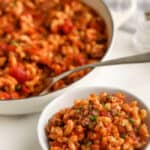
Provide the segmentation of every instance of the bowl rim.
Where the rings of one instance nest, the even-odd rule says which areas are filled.
[[[40,95],[23,98],[17,99],[12,99],[0,100],[0,103],[10,103],[19,102],[17,103],[25,101],[29,101],[36,98],[40,98],[51,95],[53,94],[54,96],[57,92],[58,93],[64,90],[65,89],[69,88],[70,86],[75,84],[76,83],[77,83],[82,79],[89,75],[93,70],[96,70],[94,69],[80,79],[74,82],[66,87],[55,91],[47,94],[45,95],[41,95],[40,97]],[[105,8],[109,16],[111,24],[112,32],[110,38],[109,46],[108,47],[106,52],[100,61],[103,61],[106,57],[110,51],[113,43],[114,37],[114,29],[115,31],[114,27],[114,23],[112,15],[110,10],[106,4],[103,0],[99,0]]]
[[[150,116],[150,109],[140,97],[135,95],[136,94],[132,94],[132,92],[128,91],[128,90],[112,86],[99,86],[95,85],[97,86],[85,86],[77,87],[69,91],[69,93],[73,93],[78,91],[81,92],[92,89],[100,89],[114,91],[118,92],[122,92],[127,95],[127,96],[132,98],[136,100],[141,105],[142,105],[143,108],[147,110],[149,115],[148,115],[150,118],[149,114]],[[45,107],[40,115],[37,126],[37,134],[39,143],[42,149],[43,150],[48,150],[46,145],[44,141],[45,141],[42,137],[41,133],[43,133],[44,127],[43,128],[42,123],[46,123],[44,121],[44,117],[45,117],[48,111],[51,106],[51,105],[56,104],[54,103],[60,100],[60,99],[65,98],[66,94],[67,96],[68,94],[66,91],[65,93],[53,99],[53,101],[49,102],[47,106],[45,106]],[[149,142],[146,147],[146,150],[148,150],[149,147],[150,149],[150,142]],[[53,115],[56,113],[52,113]],[[72,101],[74,101],[73,99]]]

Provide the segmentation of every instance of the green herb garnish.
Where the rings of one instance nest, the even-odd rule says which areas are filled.
[[[122,134],[121,137],[121,138],[125,139],[127,135],[126,134]]]
[[[95,124],[89,123],[88,125],[88,129],[93,129],[94,125]]]
[[[17,47],[19,43],[15,41],[11,41],[11,43],[10,44]]]
[[[96,125],[95,122],[89,122],[88,125],[88,129],[92,130],[95,126]]]
[[[17,84],[19,85],[16,85],[15,89],[16,91],[20,91],[22,88],[21,84]]]
[[[108,100],[112,100],[112,96],[110,95],[108,95],[107,98]]]
[[[90,118],[91,121],[96,121],[97,120],[97,116],[95,115],[91,115]]]
[[[77,112],[81,112],[81,111],[83,108],[83,106],[81,106],[77,108]]]
[[[115,116],[120,116],[120,112],[116,112]]]
[[[138,133],[140,129],[140,127],[137,127],[136,130]]]
[[[89,111],[92,111],[93,109],[93,102],[91,101],[89,101]]]
[[[105,103],[102,101],[100,102],[103,107],[105,106]]]
[[[88,141],[87,143],[87,147],[90,147],[92,145],[92,141]]]
[[[129,122],[132,124],[134,124],[134,120],[131,118],[129,118]]]

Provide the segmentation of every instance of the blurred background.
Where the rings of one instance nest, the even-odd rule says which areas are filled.
[[[110,51],[109,58],[115,58],[137,54],[139,53],[150,52],[150,0],[103,0],[111,10],[114,21],[115,27],[115,31],[114,42],[112,47]],[[102,86],[116,86],[114,87],[127,90],[136,95],[143,100],[146,105],[150,108],[150,90],[149,92],[150,86],[150,64],[140,64],[136,65],[113,66],[108,68],[98,68],[93,71],[89,76],[81,81],[81,84],[85,86],[92,85],[97,86],[101,85]],[[0,130],[0,150],[41,150],[39,145],[36,131],[39,114],[32,115],[24,116],[8,117],[0,116],[0,125],[1,123]]]
[[[116,30],[121,30],[129,33],[133,35],[133,41],[134,46],[139,52],[143,52],[150,51],[150,1],[148,0],[104,0],[107,5],[110,9],[112,13],[115,23]]]

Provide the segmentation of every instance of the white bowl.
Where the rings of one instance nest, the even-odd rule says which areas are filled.
[[[127,97],[127,101],[128,100],[134,99],[138,101],[140,108],[144,108],[144,109],[148,110],[148,117],[146,121],[145,119],[146,125],[147,123],[149,130],[150,128],[150,112],[148,108],[143,102],[143,101],[130,93],[126,91],[119,89],[107,87],[99,87],[96,86],[92,87],[85,87],[77,88],[71,91],[67,92],[61,96],[60,96],[55,99],[50,103],[48,105],[44,110],[41,115],[38,123],[38,127],[37,130],[38,134],[39,142],[41,146],[42,150],[48,150],[48,145],[46,136],[45,131],[45,127],[48,122],[48,121],[55,113],[60,111],[60,110],[65,108],[70,107],[72,106],[75,99],[86,98],[92,93],[94,93],[98,94],[105,91],[109,93],[109,94],[118,92],[119,91],[125,93]],[[148,144],[145,150],[146,150],[150,149],[150,144]]]
[[[72,88],[76,85],[80,83],[80,79],[79,81],[75,82],[75,84],[73,84],[62,90],[57,91],[49,94],[45,96],[39,96],[33,97],[17,100],[10,100],[0,101],[0,114],[3,115],[19,115],[32,113],[39,112],[54,98],[62,93],[67,90]],[[112,41],[113,37],[113,33],[114,29],[112,18],[110,13],[108,9],[105,4],[104,4],[102,0],[82,0],[83,2],[92,7],[103,17],[106,23],[108,28],[109,38],[109,47],[107,51],[108,52],[111,46]],[[85,78],[87,76],[86,74]]]

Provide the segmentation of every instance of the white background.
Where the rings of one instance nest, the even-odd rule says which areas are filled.
[[[143,99],[143,100],[148,106],[150,109],[150,64],[140,64],[138,65],[130,65],[118,66],[112,67],[98,68],[91,73],[88,77],[83,79],[80,84],[79,86],[91,85],[112,86],[124,89],[129,91]],[[18,116],[11,117],[7,116],[0,116],[0,150],[41,150],[39,143],[38,145],[38,140],[36,131],[39,114],[34,114],[36,115]],[[110,51],[109,55],[107,59],[111,58],[115,58],[124,56],[136,54],[140,53],[134,48],[132,39],[133,40],[134,36],[131,34],[120,31],[116,31],[114,39],[115,38],[112,49]]]

